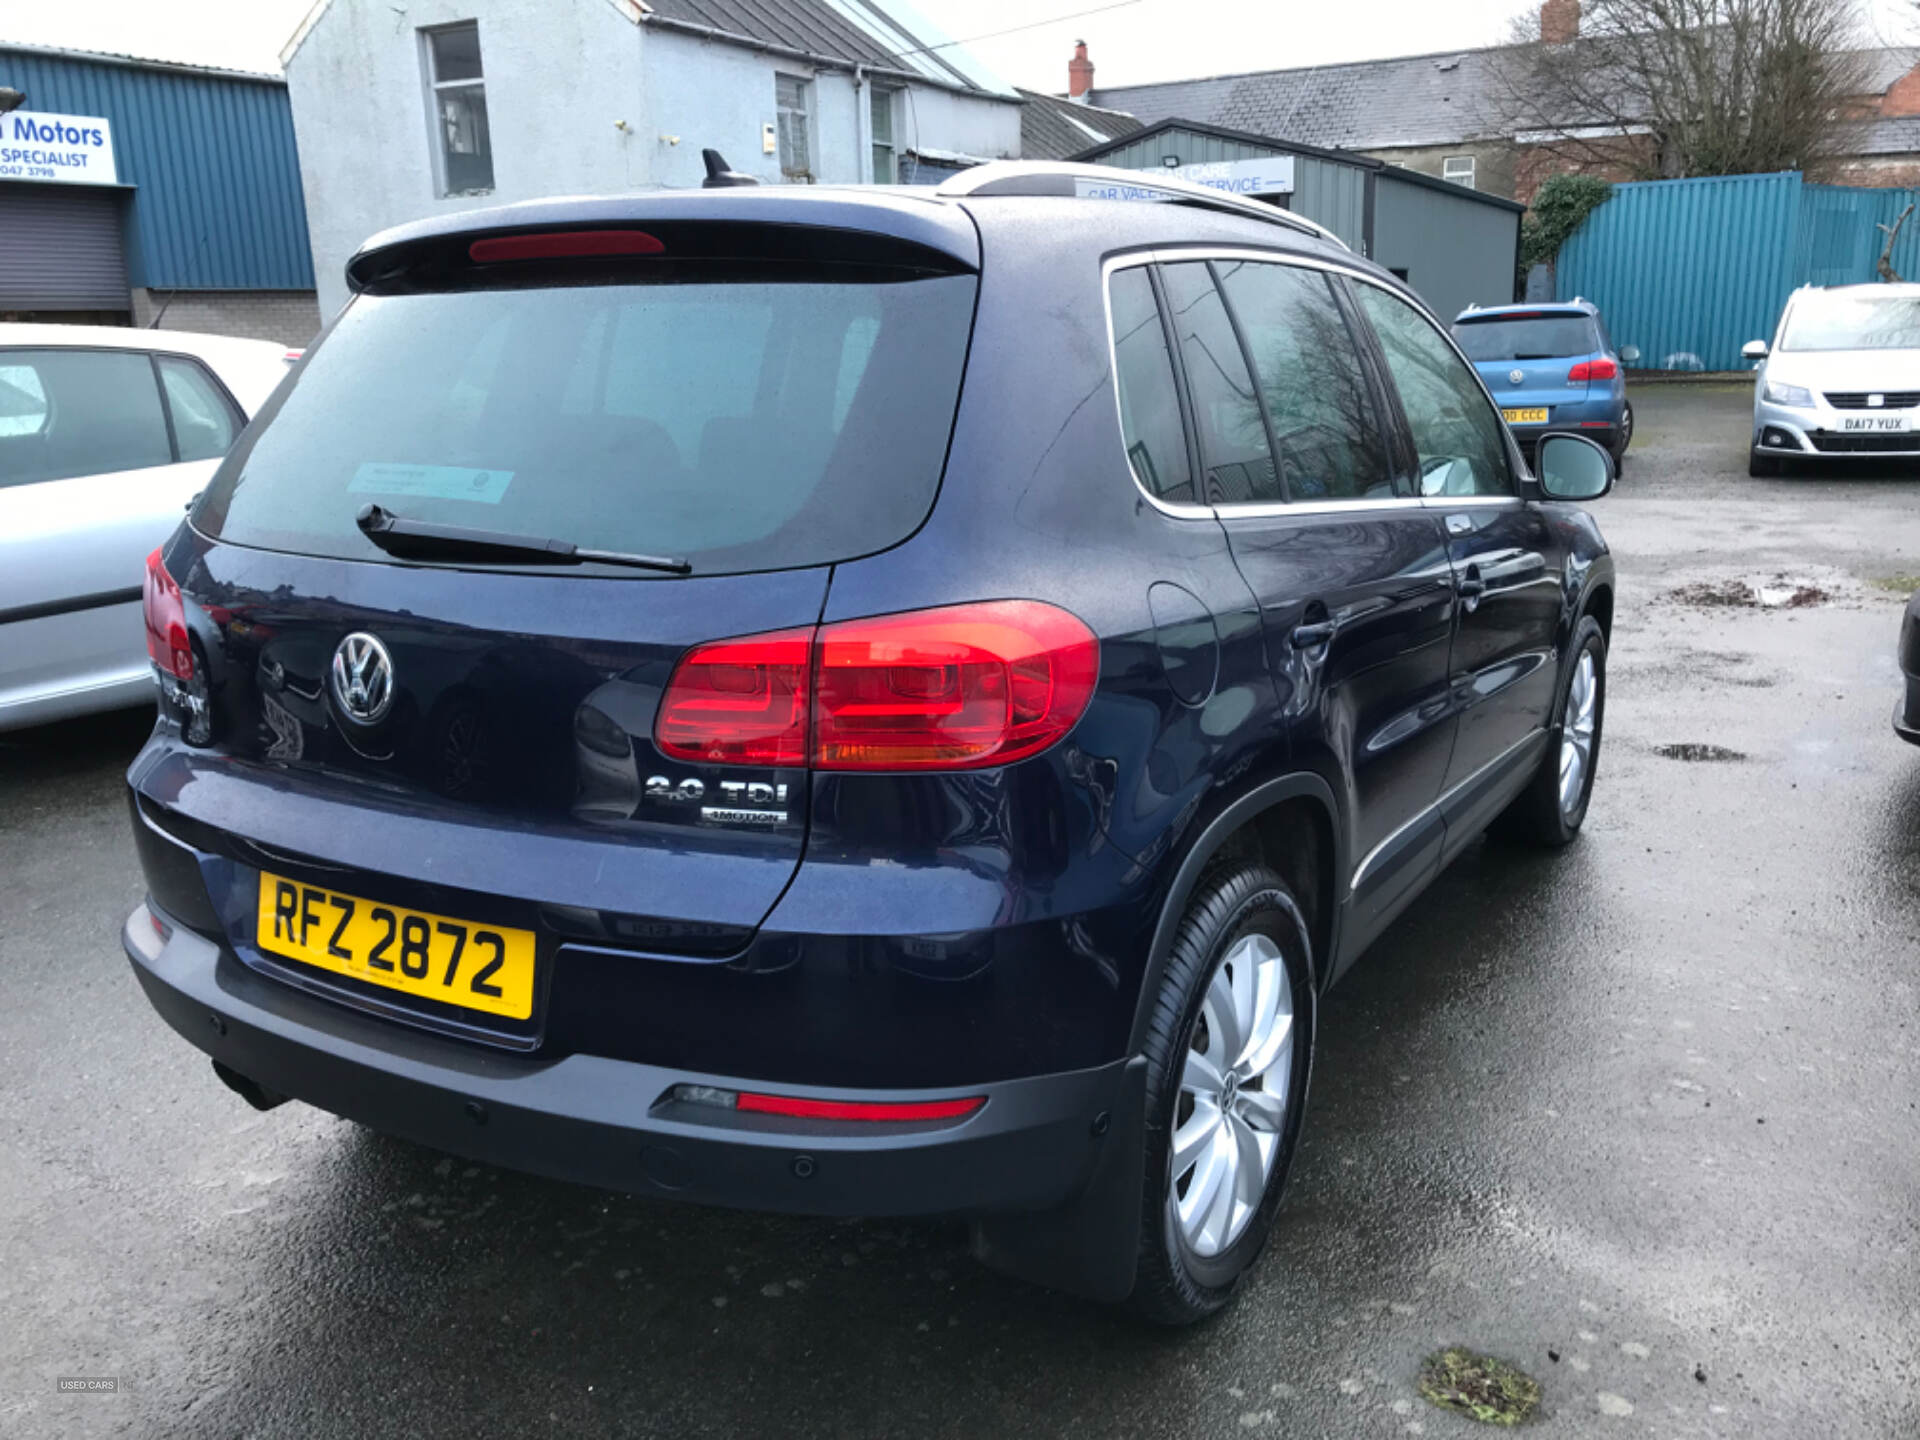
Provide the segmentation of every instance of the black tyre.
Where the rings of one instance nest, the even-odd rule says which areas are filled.
[[[1263,1249],[1282,1195],[1299,1134],[1311,1061],[1314,1007],[1308,925],[1287,883],[1271,869],[1252,862],[1228,862],[1202,877],[1180,926],[1154,1008],[1144,1051],[1148,1064],[1145,1188],[1136,1283],[1129,1305],[1138,1315],[1166,1326],[1192,1324],[1222,1309]]]
[[[1577,837],[1589,805],[1600,753],[1604,719],[1606,662],[1606,638],[1598,622],[1590,615],[1580,619],[1561,672],[1560,690],[1548,736],[1548,748],[1534,777],[1499,820],[1499,828],[1506,836],[1549,848],[1565,847]]]
[[[1624,461],[1633,436],[1634,416],[1630,401],[1624,408],[1618,436],[1611,451],[1617,475],[1624,471]]]
[[[1762,454],[1757,448],[1750,450],[1749,471],[1750,478],[1773,478],[1782,474],[1782,462],[1776,457]]]

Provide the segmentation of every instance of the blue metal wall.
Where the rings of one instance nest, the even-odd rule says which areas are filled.
[[[1738,352],[1752,339],[1770,339],[1787,296],[1802,284],[1828,285],[1871,282],[1885,238],[1875,225],[1891,222],[1918,191],[1844,188],[1806,184],[1798,171],[1772,174],[1619,184],[1565,245],[1556,264],[1556,293],[1562,300],[1580,296],[1599,304],[1616,345],[1638,345],[1643,369],[1734,371],[1748,367]],[[1892,263],[1903,276],[1920,278],[1920,215],[1917,211],[1902,232]]]
[[[107,117],[112,127],[119,180],[133,188],[126,211],[126,251],[131,285],[161,289],[314,289],[314,280],[294,134],[285,86],[278,82],[0,48],[0,83],[25,92],[27,110]]]

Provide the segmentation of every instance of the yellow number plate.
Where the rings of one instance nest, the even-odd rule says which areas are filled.
[[[1503,413],[1507,423],[1546,423],[1550,414],[1546,407],[1536,408],[1505,409]]]
[[[536,937],[529,931],[474,923],[365,900],[288,880],[263,871],[260,878],[256,941],[263,950],[382,987],[514,1019],[527,1019],[532,1013]]]

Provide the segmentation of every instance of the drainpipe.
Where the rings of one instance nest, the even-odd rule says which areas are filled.
[[[869,108],[861,104],[865,79],[865,66],[856,62],[853,72],[853,83],[855,106],[855,183],[860,183],[860,177],[868,174],[869,157],[871,152],[870,141],[867,137],[870,126]]]

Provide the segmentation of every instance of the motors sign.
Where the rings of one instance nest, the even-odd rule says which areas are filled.
[[[110,124],[105,118],[18,111],[0,116],[0,179],[76,184],[109,185],[118,184]]]

